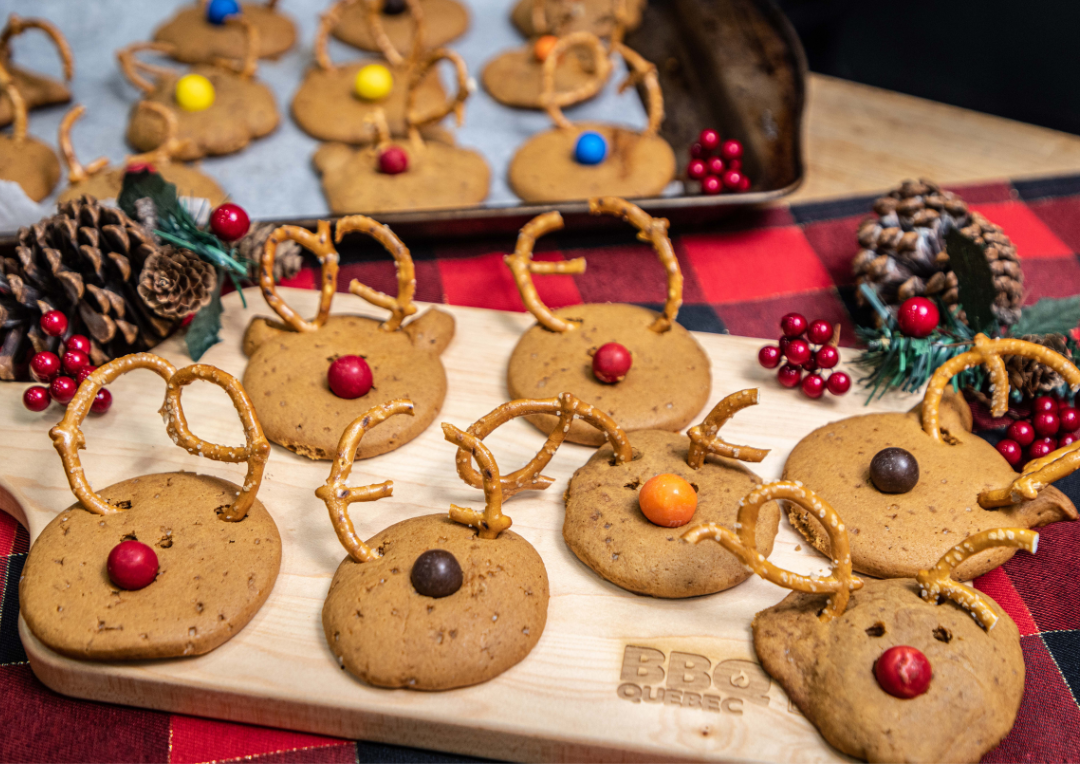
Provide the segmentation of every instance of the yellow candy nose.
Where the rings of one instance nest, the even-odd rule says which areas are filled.
[[[186,111],[201,111],[207,109],[215,102],[215,90],[211,82],[204,76],[197,74],[189,74],[180,78],[177,82],[175,90],[175,99],[179,106]]]
[[[366,101],[377,101],[382,100],[389,96],[393,88],[393,76],[387,67],[379,64],[372,64],[363,67],[357,73],[354,84],[354,89],[357,96]]]

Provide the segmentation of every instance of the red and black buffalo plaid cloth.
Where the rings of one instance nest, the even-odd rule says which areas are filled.
[[[170,762],[177,764],[244,759],[257,762],[420,761],[462,760],[450,755],[273,730],[70,699],[52,693],[33,677],[17,634],[18,582],[28,548],[26,531],[0,511],[0,762]],[[685,280],[684,303],[678,320],[692,330],[776,338],[779,317],[790,310],[842,323],[849,342],[853,335],[853,287],[849,264],[856,251],[855,229],[872,205],[869,197],[762,211],[703,231],[672,232]],[[1020,627],[1028,677],[1023,703],[1012,732],[985,761],[1080,761],[1080,587],[1076,573],[1080,559],[1080,523],[1059,523],[1043,530],[1038,555],[1021,554],[975,583],[999,602]],[[1027,301],[1080,294],[1080,180],[1080,176],[1028,182],[1000,183],[957,189],[975,210],[1002,226],[1016,244],[1024,265]],[[627,235],[547,236],[537,247],[539,259],[587,256],[588,268],[583,276],[537,276],[536,285],[545,302],[553,307],[581,302],[620,301],[659,307],[666,294],[653,251],[634,240],[628,229]],[[506,310],[524,310],[509,272],[500,259],[515,243],[510,240],[414,246],[419,300]],[[379,289],[394,292],[394,267],[384,252],[364,250],[345,254],[340,285],[358,277]],[[1058,484],[1080,506],[1079,473]],[[315,286],[317,271],[303,270],[292,286]]]

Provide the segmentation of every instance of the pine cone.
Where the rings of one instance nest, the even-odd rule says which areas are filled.
[[[277,226],[270,223],[253,223],[248,233],[238,242],[236,251],[248,265],[249,278],[258,282],[261,261],[266,241]],[[275,254],[274,277],[276,282],[295,277],[302,267],[303,261],[301,246],[296,241],[286,240],[279,243]]]
[[[959,300],[957,277],[949,267],[949,259],[945,249],[945,236],[955,227],[985,247],[997,290],[993,311],[999,323],[1011,325],[1019,319],[1023,297],[1023,275],[1015,247],[1002,230],[978,213],[971,213],[962,199],[927,180],[907,181],[874,203],[876,216],[866,219],[860,225],[857,236],[861,249],[852,262],[858,285],[869,284],[887,305],[898,305],[912,296],[938,296],[946,306],[956,305]],[[857,298],[862,305],[865,298],[857,292]],[[966,322],[966,317],[961,311],[957,318]]]
[[[1019,356],[1009,356],[1004,360],[1011,387],[1020,391],[1027,399],[1048,393],[1064,385],[1065,381],[1058,372],[1035,360]],[[1071,360],[1072,356],[1067,344],[1067,338],[1061,334],[1048,334],[1046,335],[1024,335],[1021,339],[1043,345]]]
[[[166,245],[148,257],[139,279],[138,294],[157,315],[170,319],[181,319],[199,310],[211,301],[216,283],[214,267],[189,250]]]
[[[58,309],[68,317],[69,334],[84,334],[91,339],[91,361],[97,366],[123,354],[151,349],[171,332],[176,323],[155,315],[138,296],[137,287],[144,262],[159,249],[142,226],[117,209],[102,206],[90,196],[59,205],[57,214],[19,231],[14,257],[5,257],[0,264],[0,380],[29,379],[28,364],[32,354],[45,350],[58,351],[61,339],[45,336],[38,326],[42,313]]]

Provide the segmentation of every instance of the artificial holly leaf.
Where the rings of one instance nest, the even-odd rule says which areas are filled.
[[[186,342],[190,356],[194,361],[198,361],[209,348],[221,341],[220,337],[222,305],[221,300],[221,291],[223,283],[223,273],[219,271],[216,285],[211,301],[196,313],[187,330]]]
[[[986,258],[984,247],[956,229],[952,229],[946,236],[946,251],[949,257],[949,263],[958,280],[959,302],[966,314],[968,324],[973,330],[991,333],[996,326],[996,322],[992,309],[997,293],[989,263]]]
[[[166,181],[160,174],[146,170],[125,173],[121,191],[117,198],[117,204],[131,219],[138,220],[136,201],[143,198],[149,198],[154,204],[158,216],[169,215],[179,204],[176,186]]]
[[[1043,335],[1053,333],[1070,336],[1070,332],[1080,324],[1080,295],[1060,299],[1044,298],[1032,305],[1023,307],[1019,321],[1009,329],[1010,336],[1019,337],[1030,334]]]

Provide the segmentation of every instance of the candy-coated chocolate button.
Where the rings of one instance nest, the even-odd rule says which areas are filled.
[[[371,64],[361,68],[357,73],[354,83],[354,89],[357,96],[366,101],[380,101],[389,96],[393,88],[393,76],[388,68],[380,64]]]
[[[905,493],[913,489],[918,482],[920,474],[918,462],[911,453],[903,449],[895,447],[890,447],[880,451],[873,457],[870,467],[870,477],[875,486],[884,493]]]
[[[415,590],[421,595],[434,598],[442,598],[453,594],[459,590],[463,582],[462,569],[453,554],[443,549],[427,550],[418,557],[412,568],[410,579]]]
[[[197,74],[188,74],[178,80],[175,87],[175,98],[178,105],[186,111],[202,111],[213,105],[215,98],[215,90],[211,82],[204,76]]]

